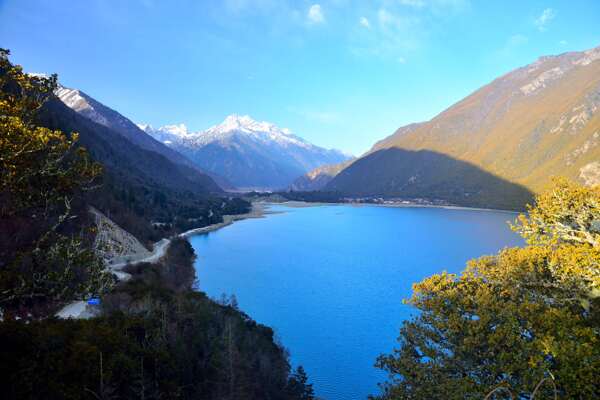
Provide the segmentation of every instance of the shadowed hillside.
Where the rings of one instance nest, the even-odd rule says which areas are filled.
[[[43,124],[54,129],[60,129],[66,132],[79,132],[81,144],[87,148],[96,160],[100,162],[112,172],[132,182],[139,183],[146,183],[151,182],[165,186],[175,190],[185,190],[200,194],[222,193],[222,191],[214,181],[209,177],[188,166],[180,164],[175,164],[163,155],[156,152],[140,148],[115,131],[78,114],[56,99],[52,99],[46,105],[40,119]]]
[[[532,193],[523,186],[511,183],[470,164],[434,151],[423,150],[415,151],[391,148],[376,151],[356,161],[333,179],[325,189],[353,196],[372,196],[395,197],[407,199],[422,198],[432,200],[443,200],[458,205],[465,206],[510,209],[519,209],[532,200]]]
[[[434,193],[460,192],[457,203],[474,206],[499,207],[502,203],[522,207],[520,192],[497,191],[491,198],[482,194],[475,195],[479,188],[490,187],[482,181],[480,173],[459,178],[461,170],[453,170],[457,165],[451,163],[429,176],[419,175],[422,184],[407,185],[404,172],[412,162],[429,162],[429,158],[404,160],[393,157],[372,156],[377,152],[386,149],[401,149],[414,152],[425,151],[443,154],[452,159],[465,161],[490,174],[523,186],[537,193],[548,185],[552,176],[564,176],[587,185],[600,184],[600,47],[582,52],[570,52],[554,56],[540,57],[537,61],[501,76],[450,107],[429,121],[404,126],[388,137],[378,142],[362,158],[344,171],[326,190],[341,188],[351,195],[392,195],[399,192],[425,198]],[[432,169],[429,165],[414,165],[417,171]],[[430,188],[427,192],[417,192],[416,188]],[[488,205],[479,201],[488,198],[492,201]],[[368,166],[372,171],[363,170]]]

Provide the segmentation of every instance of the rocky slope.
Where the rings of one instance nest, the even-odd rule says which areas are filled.
[[[325,188],[350,194],[396,196],[420,195],[424,197],[435,195],[466,205],[481,204],[490,201],[489,206],[512,203],[517,207],[525,196],[509,199],[516,192],[523,194],[518,188],[538,192],[548,184],[551,176],[560,175],[588,184],[600,183],[600,47],[583,52],[572,52],[539,58],[536,62],[505,74],[444,111],[430,121],[402,128],[389,137],[379,142],[366,154],[335,177]],[[497,179],[475,182],[466,177],[459,180],[457,170],[472,168]],[[432,153],[446,157],[456,162],[442,162],[434,172],[428,164]],[[508,184],[517,185],[509,196],[500,189]],[[406,164],[404,156],[411,157],[412,163]],[[468,176],[482,178],[481,174],[473,173]],[[488,196],[500,196],[504,199],[495,199]]]
[[[140,128],[158,140],[186,156],[204,170],[220,174],[233,183],[236,187],[248,189],[279,189],[288,187],[294,179],[313,169],[322,165],[336,163],[346,160],[348,157],[339,151],[326,149],[316,146],[293,134],[289,130],[280,128],[271,123],[255,121],[248,116],[230,115],[222,123],[200,132],[189,132],[184,125],[171,125],[155,129],[149,125],[139,124]]]
[[[129,258],[135,256],[143,258],[149,256],[150,252],[144,247],[140,241],[131,234],[123,229],[101,212],[94,207],[90,207],[90,212],[93,216],[97,231],[93,246],[95,252],[105,263],[125,261]]]

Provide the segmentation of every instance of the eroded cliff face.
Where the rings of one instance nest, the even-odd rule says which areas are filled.
[[[586,185],[591,186],[600,185],[600,162],[596,161],[588,164],[581,168],[580,173],[580,178]]]
[[[94,243],[94,250],[104,262],[106,264],[113,263],[125,262],[129,259],[149,257],[151,253],[143,245],[140,241],[131,234],[120,227],[100,211],[90,206],[89,212],[94,216],[97,232]]]

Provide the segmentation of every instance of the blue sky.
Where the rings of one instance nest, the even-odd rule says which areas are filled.
[[[379,0],[375,1],[326,0],[314,1],[226,0],[212,1],[104,0],[66,1],[0,0],[0,47],[11,48],[13,60],[32,72],[58,73],[63,85],[79,88],[133,120],[157,126],[183,122],[192,130],[204,129],[223,120],[229,113],[250,114],[254,119],[271,121],[317,144],[359,154],[403,124],[429,119],[465,96],[505,72],[535,60],[539,56],[600,46],[600,1]]]

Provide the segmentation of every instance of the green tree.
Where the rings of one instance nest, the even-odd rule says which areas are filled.
[[[94,181],[101,172],[100,165],[91,161],[84,148],[77,146],[77,133],[68,135],[58,130],[51,130],[35,125],[36,112],[52,97],[57,84],[56,76],[47,78],[28,75],[8,60],[8,50],[0,49],[0,296],[0,306],[6,315],[42,315],[61,303],[99,293],[109,287],[112,281],[110,275],[104,272],[102,264],[90,249],[88,232],[83,229],[85,207],[80,204],[81,193],[94,187]]]
[[[311,400],[315,399],[313,385],[308,383],[308,377],[303,367],[299,365],[296,370],[291,375],[288,381],[287,391],[291,398],[305,400]]]
[[[495,387],[504,386],[507,390],[497,392],[495,398],[508,398],[508,390],[518,398],[529,399],[537,383],[551,375],[555,381],[560,399],[600,399],[600,300],[600,249],[598,245],[600,213],[600,188],[585,188],[559,178],[551,190],[537,197],[536,206],[529,209],[529,213],[520,216],[514,229],[522,234],[527,241],[527,247],[503,249],[498,255],[472,260],[460,275],[444,273],[432,276],[415,285],[413,295],[407,302],[419,310],[418,316],[404,323],[400,331],[398,348],[391,354],[379,356],[376,366],[388,372],[390,378],[382,386],[381,399],[482,399]],[[535,398],[549,398],[551,385],[544,385]]]

